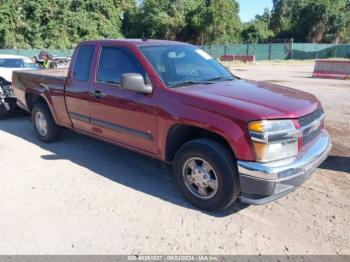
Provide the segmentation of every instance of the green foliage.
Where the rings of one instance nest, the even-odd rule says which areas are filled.
[[[350,7],[349,0],[273,0],[274,5],[270,27],[276,33],[277,37],[284,37],[288,35],[297,41],[302,42],[311,42],[315,43],[322,42],[336,42],[334,43],[345,42],[349,37],[349,17]]]
[[[208,43],[212,44],[221,43],[236,43],[240,41],[240,34],[242,27],[239,17],[239,6],[236,1],[228,0],[217,0],[213,1],[203,0],[197,4],[197,8],[192,10],[187,19],[188,22],[187,29],[190,33],[188,37],[190,41],[200,44]]]
[[[123,8],[127,8],[134,3],[130,0],[106,0],[102,1],[98,0],[2,0],[0,12],[0,46],[4,48],[70,48],[77,44],[80,40],[110,37],[121,37],[121,16]]]
[[[242,38],[244,42],[253,43],[263,42],[268,40],[274,37],[274,33],[273,31],[269,29],[271,21],[271,15],[269,10],[265,9],[263,15],[257,15],[254,20],[245,24],[241,34]]]
[[[126,37],[138,37],[143,36],[147,38],[153,38],[188,41],[199,44],[204,43],[213,43],[238,42],[240,36],[241,24],[238,13],[238,3],[232,0],[217,0],[213,1],[203,0],[165,0],[161,1],[155,0],[144,0],[140,8],[131,9],[126,14],[123,28]]]
[[[181,38],[184,28],[186,25],[185,17],[188,11],[188,7],[192,1],[180,0],[173,1],[169,0],[160,1],[154,0],[145,0],[142,6],[137,10],[131,10],[127,15],[128,20],[124,22],[128,25],[128,29],[125,33],[126,37],[138,37],[143,36],[148,38],[169,39],[173,40]]]
[[[235,0],[88,0],[0,0],[0,48],[73,48],[80,40],[123,37],[130,38],[153,38],[185,41],[197,44],[216,44],[246,42],[263,42],[272,40],[277,38],[281,39],[292,38],[299,42],[341,42],[345,43],[350,41],[350,0],[273,0],[273,9],[255,17],[252,21],[242,24],[239,18],[239,6]]]
[[[344,30],[341,32],[341,36],[342,42],[346,43],[350,43],[350,0],[348,0],[346,4],[345,10],[344,13],[346,19],[345,24]]]

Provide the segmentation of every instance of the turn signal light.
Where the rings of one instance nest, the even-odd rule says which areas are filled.
[[[257,132],[261,133],[265,131],[264,128],[264,123],[262,122],[253,122],[249,123],[248,127],[250,131]]]

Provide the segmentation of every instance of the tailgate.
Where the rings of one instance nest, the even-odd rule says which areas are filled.
[[[34,78],[53,79],[58,79],[65,80],[66,76],[67,76],[68,70],[67,68],[62,68],[64,69],[48,69],[34,70],[30,70],[16,71],[15,70],[14,75],[18,76],[22,76],[26,78]]]

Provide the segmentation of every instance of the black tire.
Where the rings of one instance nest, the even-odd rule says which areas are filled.
[[[53,118],[50,110],[46,104],[42,102],[34,105],[32,111],[32,120],[34,127],[35,130],[39,139],[44,142],[48,143],[56,141],[61,137],[62,132],[62,128],[56,124]],[[46,122],[46,127],[47,127],[45,135],[41,134],[37,127],[35,118],[37,113],[42,113],[45,118]]]
[[[0,120],[2,120],[6,118],[8,114],[7,115],[7,111],[4,104],[1,103],[0,106]]]
[[[215,141],[207,139],[198,139],[185,143],[176,154],[174,162],[174,166],[173,170],[177,185],[179,189],[186,199],[194,206],[200,209],[212,212],[215,211],[227,208],[235,203],[240,193],[238,170],[235,158],[224,146]],[[208,162],[215,172],[217,179],[217,190],[210,199],[202,199],[191,192],[191,191],[185,181],[183,172],[186,164],[189,160],[194,158],[199,158]]]

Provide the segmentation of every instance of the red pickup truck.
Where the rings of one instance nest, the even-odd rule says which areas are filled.
[[[324,112],[319,101],[311,94],[267,83],[242,80],[236,77],[208,54],[192,45],[178,42],[155,40],[110,40],[87,41],[80,43],[74,52],[68,72],[60,69],[13,72],[13,88],[20,107],[31,113],[34,127],[40,140],[51,143],[59,138],[63,127],[113,143],[172,164],[176,183],[186,199],[198,208],[211,211],[227,208],[239,199],[247,204],[263,204],[284,196],[302,184],[328,155],[331,145],[329,136],[324,127]]]

